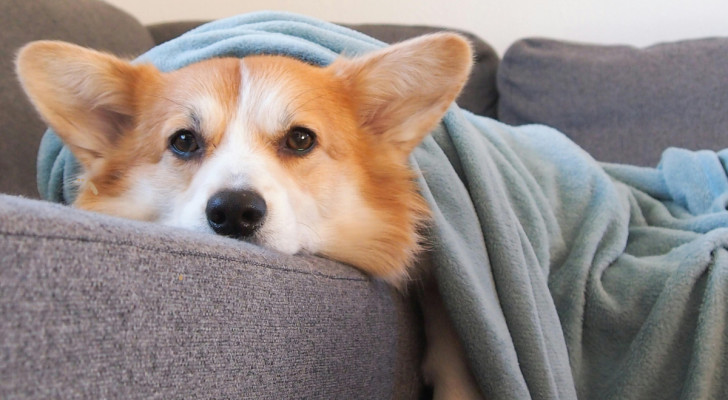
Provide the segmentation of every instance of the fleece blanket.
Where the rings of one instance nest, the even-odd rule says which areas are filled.
[[[544,126],[511,127],[464,111],[453,105],[440,125],[416,150],[411,160],[418,171],[422,191],[434,212],[432,255],[436,277],[447,308],[464,343],[469,362],[483,393],[490,399],[631,399],[724,398],[728,392],[728,355],[726,323],[728,316],[728,211],[727,152],[693,152],[670,148],[656,169],[600,164],[560,133]],[[172,70],[205,58],[263,53],[288,55],[325,66],[341,53],[353,55],[381,47],[383,43],[341,27],[297,15],[265,12],[239,16],[204,25],[141,56],[138,61],[155,63],[161,70]],[[77,164],[51,131],[46,134],[39,155],[39,190],[49,200],[71,202]]]

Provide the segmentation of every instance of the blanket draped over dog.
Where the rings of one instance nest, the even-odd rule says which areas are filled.
[[[599,164],[559,132],[542,126],[511,127],[464,111],[453,105],[441,124],[416,150],[411,161],[420,170],[421,189],[434,211],[432,255],[437,279],[447,308],[461,337],[478,383],[488,399],[620,399],[725,398],[728,393],[728,250],[728,180],[726,173],[728,154],[668,149],[657,169]],[[163,70],[173,70],[209,57],[283,54],[325,66],[341,53],[353,56],[385,45],[356,32],[324,22],[286,13],[255,13],[209,23],[142,55],[138,61],[153,63]],[[46,199],[70,203],[78,164],[50,130],[44,138],[39,154],[39,188]]]

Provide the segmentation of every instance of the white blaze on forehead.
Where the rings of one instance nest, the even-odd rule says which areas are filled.
[[[290,95],[286,89],[285,81],[277,71],[260,70],[251,71],[241,59],[241,87],[236,107],[228,108],[234,110],[234,116],[215,116],[226,109],[212,98],[199,101],[199,111],[208,110],[199,116],[204,131],[207,117],[226,118],[228,122],[221,139],[212,152],[206,155],[187,189],[177,200],[173,207],[174,211],[163,221],[171,225],[182,226],[198,230],[211,231],[206,219],[205,210],[209,198],[219,191],[227,189],[243,189],[255,191],[263,197],[267,206],[267,215],[254,240],[265,246],[287,253],[294,253],[302,250],[317,252],[319,238],[315,228],[319,224],[320,215],[315,200],[298,185],[281,164],[276,152],[266,147],[278,146],[277,141],[288,127],[284,125],[287,121]]]
[[[195,100],[193,107],[192,116],[200,126],[194,128],[198,128],[205,132],[213,132],[216,128],[222,124],[224,124],[227,117],[223,108],[219,103],[219,99],[214,96],[210,93],[204,93]]]
[[[240,62],[241,80],[241,85],[238,116],[248,125],[248,129],[259,135],[277,135],[288,128],[285,124],[289,115],[288,108],[292,99],[292,94],[287,88],[285,74],[280,74],[276,68],[264,70],[259,68],[253,72],[242,58]]]

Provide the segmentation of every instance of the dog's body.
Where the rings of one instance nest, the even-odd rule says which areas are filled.
[[[467,41],[454,34],[437,34],[408,41],[358,58],[341,58],[324,69],[280,56],[212,59],[167,74],[149,65],[134,65],[111,56],[61,42],[36,42],[25,47],[18,56],[18,72],[25,89],[45,120],[69,147],[84,168],[75,206],[88,210],[240,238],[287,253],[310,252],[346,262],[400,287],[404,283],[421,245],[420,231],[430,212],[420,196],[407,161],[409,154],[440,120],[467,80],[473,58]],[[425,309],[426,318],[437,323],[427,330],[440,340],[432,340],[425,373],[435,381],[438,398],[480,396],[465,365],[451,326],[442,327],[443,308],[435,302]],[[437,365],[454,353],[462,369]]]

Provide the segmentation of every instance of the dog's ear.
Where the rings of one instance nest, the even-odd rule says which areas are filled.
[[[24,89],[46,123],[54,129],[86,169],[92,168],[95,162],[104,158],[121,135],[130,128],[134,119],[136,89],[149,85],[161,75],[154,67],[146,65],[137,66],[113,56],[67,43],[54,41],[39,41],[28,44],[19,51],[16,63],[16,71]]]
[[[352,59],[341,58],[329,66],[346,81],[353,99],[360,125],[371,134],[380,135],[389,145],[393,144],[407,154],[433,129],[460,92],[468,78],[472,65],[472,51],[468,41],[461,36],[453,33],[437,33],[416,38]]]

